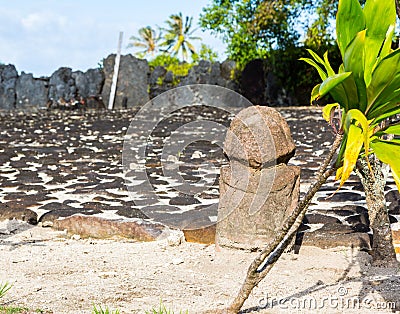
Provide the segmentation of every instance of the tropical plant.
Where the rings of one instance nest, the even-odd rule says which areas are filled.
[[[393,249],[390,225],[384,194],[385,179],[382,173],[382,163],[389,165],[398,190],[400,187],[400,140],[392,137],[400,134],[400,124],[392,124],[390,119],[400,112],[400,49],[392,51],[391,47],[396,23],[396,9],[393,1],[368,0],[363,8],[357,0],[339,1],[336,25],[337,29],[337,40],[343,62],[337,72],[332,69],[326,53],[322,58],[310,50],[311,58],[302,58],[316,68],[323,82],[314,88],[311,101],[315,101],[329,94],[335,102],[324,107],[323,117],[332,124],[336,112],[338,117],[337,131],[344,134],[337,160],[338,169],[335,177],[340,180],[340,187],[346,182],[353,170],[357,171],[365,190],[370,223],[373,233],[373,255],[375,263],[396,264],[395,254]]]
[[[165,41],[161,45],[166,47],[166,51],[172,54],[172,56],[177,56],[180,52],[183,60],[186,61],[188,57],[188,51],[192,54],[196,53],[195,49],[193,45],[190,41],[195,40],[201,40],[201,38],[193,36],[193,34],[197,29],[192,29],[192,25],[193,17],[188,17],[187,15],[184,19],[182,13],[174,14],[170,16],[166,23],[169,27],[161,29],[166,32],[164,36]]]
[[[139,36],[130,36],[131,43],[129,43],[128,47],[136,47],[142,49],[142,50],[136,53],[137,56],[144,57],[148,55],[154,56],[158,51],[158,43],[161,38],[161,30],[158,34],[151,26],[147,26],[139,29]]]
[[[400,188],[400,140],[392,137],[400,135],[400,124],[392,122],[396,114],[400,113],[400,49],[393,51],[391,47],[396,17],[395,2],[387,0],[367,0],[363,9],[358,0],[339,0],[336,22],[337,40],[343,62],[336,73],[332,68],[325,53],[322,58],[309,49],[312,58],[302,59],[316,68],[322,80],[314,89],[311,96],[312,103],[329,94],[335,103],[326,105],[323,110],[323,116],[332,126],[336,133],[335,139],[330,150],[316,174],[314,182],[292,213],[285,220],[281,229],[277,231],[275,237],[258,255],[249,266],[246,278],[238,294],[228,308],[218,311],[213,310],[208,313],[238,313],[254,287],[267,275],[296,234],[313,196],[332,174],[336,173],[336,177],[340,180],[339,189],[346,181],[354,169],[360,177],[365,191],[370,223],[373,233],[373,241],[372,250],[373,264],[386,267],[399,266],[393,249],[391,232],[384,194],[385,178],[382,167],[383,163],[389,165],[398,189]]]

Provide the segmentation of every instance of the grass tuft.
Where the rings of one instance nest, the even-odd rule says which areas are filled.
[[[174,314],[174,311],[170,309],[167,309],[161,301],[158,309],[155,309],[154,307],[149,311],[145,311],[145,314]],[[180,314],[189,314],[188,310],[187,310],[183,312],[182,313],[182,309],[179,313]]]
[[[93,314],[120,314],[119,310],[118,309],[113,311],[108,308],[107,306],[103,309],[101,305],[93,305]]]

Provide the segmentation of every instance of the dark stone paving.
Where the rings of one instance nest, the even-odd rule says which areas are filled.
[[[146,158],[141,165],[133,165],[126,177],[130,192],[128,192],[123,173],[122,154],[125,134],[135,114],[135,110],[84,112],[0,112],[0,219],[10,218],[13,212],[31,223],[40,222],[52,223],[55,219],[79,213],[107,218],[125,217],[131,219],[148,217],[165,219],[178,227],[203,225],[208,226],[213,224],[217,217],[219,167],[228,162],[218,145],[201,139],[201,134],[219,137],[218,130],[197,128],[192,134],[185,132],[179,135],[180,140],[200,138],[174,155],[168,155],[167,160],[162,162],[161,155],[166,141],[178,128],[202,118],[228,127],[232,116],[228,112],[199,106],[192,106],[179,110],[157,125],[146,142]],[[322,234],[355,234],[359,242],[364,243],[365,237],[360,235],[368,231],[368,221],[362,189],[356,176],[352,176],[348,183],[332,197],[327,199],[337,188],[332,178],[317,194],[301,229],[306,230],[308,241],[314,241]],[[279,110],[290,126],[297,148],[296,154],[290,163],[301,167],[301,192],[305,191],[323,158],[331,145],[334,136],[316,108],[283,108]],[[392,222],[396,223],[400,216],[400,199],[393,180],[389,177],[387,192],[387,199]],[[143,179],[145,172],[151,184],[151,192]],[[191,193],[183,193],[182,187],[191,186]]]

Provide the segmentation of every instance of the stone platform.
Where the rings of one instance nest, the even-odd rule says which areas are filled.
[[[176,172],[188,183],[198,187],[203,185],[207,188],[188,195],[179,190],[180,183],[174,178],[164,174],[160,156],[166,138],[170,136],[172,131],[189,122],[206,119],[227,127],[232,118],[230,112],[197,106],[180,109],[156,126],[146,144],[146,158],[143,163],[146,174],[157,197],[149,197],[143,181],[133,172],[124,180],[122,161],[124,136],[135,114],[135,110],[79,112],[68,111],[50,112],[0,112],[0,221],[15,218],[34,224],[68,230],[89,237],[121,236],[147,241],[164,236],[168,228],[157,222],[158,215],[164,223],[167,216],[170,220],[169,227],[183,230],[187,240],[212,244],[214,237],[219,193],[218,189],[219,167],[228,163],[221,149],[214,143],[201,140],[192,143],[176,154]],[[357,177],[352,176],[342,189],[332,197],[327,199],[338,187],[332,179],[317,193],[297,237],[297,244],[323,247],[356,246],[366,250],[370,248],[368,217],[361,185]],[[322,118],[318,108],[278,108],[290,126],[297,148],[295,157],[289,163],[301,167],[301,193],[305,192],[318,166],[331,145],[333,138],[330,128]],[[400,253],[400,229],[397,223],[400,216],[400,199],[393,180],[389,178],[386,194],[397,245]],[[214,129],[198,129],[195,134],[201,139],[201,133],[214,135]],[[0,238],[6,238],[10,231],[0,227]],[[214,166],[204,167],[205,162]],[[128,193],[127,185],[132,192]]]

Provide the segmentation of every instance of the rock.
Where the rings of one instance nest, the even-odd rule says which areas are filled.
[[[292,138],[288,124],[274,108],[256,106],[249,107],[241,111],[232,121],[225,140],[224,147],[224,151],[230,160],[235,160],[254,168],[260,168],[268,166],[275,163],[285,163],[295,154],[295,145]]]
[[[16,219],[17,220],[23,221],[33,225],[37,224],[37,214],[33,211],[27,208],[16,208],[10,207],[4,204],[0,203],[0,221]]]
[[[224,246],[251,249],[262,247],[274,237],[276,230],[280,228],[284,220],[293,210],[297,205],[299,193],[300,171],[298,167],[281,164],[272,168],[260,169],[252,169],[239,164],[221,167],[220,184],[220,202],[218,210],[218,220],[216,236],[217,244]]]
[[[325,230],[318,229],[318,230],[311,232],[306,232],[299,234],[296,239],[296,246],[300,245],[303,246],[315,246],[324,249],[338,247],[349,247],[356,248],[367,251],[371,250],[371,243],[369,235],[366,233],[352,232],[354,233],[338,233],[334,235],[325,232]]]
[[[174,79],[174,75],[172,71],[169,71],[165,74],[164,81],[166,84],[170,84],[173,83]]]
[[[130,54],[121,57],[116,94],[114,105],[114,108],[122,108],[123,98],[127,97],[127,107],[136,107],[144,105],[149,101],[148,86],[149,67],[146,60],[136,58]],[[113,74],[116,54],[111,54],[103,61],[105,79],[102,94],[104,103],[108,106]]]
[[[43,224],[50,226],[58,219],[66,217],[69,217],[78,213],[80,213],[86,215],[93,215],[97,214],[102,213],[102,211],[94,209],[90,209],[76,208],[73,207],[69,208],[70,206],[66,207],[62,207],[56,210],[52,210],[44,214],[40,217],[39,221]]]
[[[340,220],[337,218],[332,216],[319,214],[306,214],[304,219],[303,222],[303,223],[308,224],[316,224],[335,223],[340,223]]]
[[[388,191],[385,196],[387,202],[389,202],[393,204],[399,205],[400,197],[399,192],[396,190],[390,190],[392,191]]]
[[[77,92],[74,79],[72,76],[72,69],[65,67],[61,67],[52,74],[49,81],[49,98],[53,98],[55,102],[61,98],[68,100],[76,96],[76,92]]]
[[[179,86],[189,85],[196,84],[203,84],[216,85],[228,88],[234,90],[238,90],[237,84],[233,80],[230,75],[225,77],[222,76],[221,69],[221,64],[218,62],[211,63],[210,61],[204,60],[200,60],[198,64],[190,69],[188,75],[182,78]],[[230,71],[229,69],[227,70],[228,64],[225,64],[225,71]]]
[[[349,217],[348,217],[344,220],[352,226],[361,223],[365,225],[369,225],[369,218],[367,214],[356,214],[358,215],[353,215]]]
[[[72,78],[74,79],[77,92],[77,95],[81,96],[85,98],[92,96],[96,96],[101,94],[102,87],[104,82],[104,74],[102,70],[98,69],[90,69],[85,72],[77,71],[72,73]]]
[[[321,197],[317,199],[317,201],[322,202],[328,202],[326,201],[335,202],[343,202],[350,201],[352,202],[357,201],[364,200],[364,196],[361,193],[351,192],[338,191],[338,192],[328,199],[324,198],[326,197]]]
[[[220,200],[218,210],[218,219],[216,231],[216,244],[223,246],[241,248],[250,250],[260,248],[274,238],[276,231],[281,228],[283,222],[297,206],[300,188],[300,168],[296,166],[290,166],[286,164],[295,153],[295,146],[287,123],[277,111],[271,108],[255,106],[243,109],[232,121],[227,133],[224,145],[224,151],[229,159],[229,166],[221,166],[219,183],[220,189]]]
[[[69,217],[55,220],[52,227],[57,230],[63,230],[67,229],[68,233],[73,234],[77,234],[84,238],[88,237],[97,238],[110,238],[117,237],[128,238],[140,241],[153,241],[165,237],[168,233],[168,229],[164,225],[137,219],[108,219],[91,216],[75,215]]]
[[[44,107],[48,100],[48,89],[49,79],[45,78],[38,79],[34,78],[32,74],[25,74],[23,71],[16,82],[16,109],[23,109],[35,107],[37,108]]]
[[[347,213],[351,212],[351,215],[356,214],[363,214],[368,215],[368,212],[366,208],[362,206],[356,205],[342,205],[344,206],[333,207],[332,209],[333,211],[332,212],[342,216],[343,214],[343,216],[350,215]]]
[[[232,60],[228,59],[227,59],[221,63],[220,74],[221,72],[221,77],[226,80],[232,80],[234,77],[236,69],[236,62]]]
[[[165,74],[166,76],[167,70],[162,66],[156,66],[149,76],[149,84],[152,85],[156,85],[161,82],[159,80],[164,78]]]
[[[119,210],[115,213],[118,215],[123,216],[127,218],[137,218],[146,219],[150,218],[146,216],[140,209],[131,207],[125,207],[118,209]],[[112,209],[111,207],[110,209]]]
[[[327,223],[317,230],[320,230],[318,231],[327,235],[333,235],[344,234],[353,233],[354,231],[350,226],[339,223]]]
[[[185,238],[187,242],[191,242],[205,244],[214,244],[215,242],[216,230],[216,226],[217,225],[213,224],[212,225],[203,227],[203,228],[194,229],[186,228],[182,230],[184,234]]]
[[[183,194],[181,195],[170,199],[169,204],[178,206],[185,205],[200,204],[200,201],[197,199],[192,195]]]
[[[167,238],[167,244],[170,246],[178,246],[184,242],[185,242],[185,236],[183,232],[179,230],[171,230],[170,233]]]
[[[14,65],[2,65],[1,63],[0,68],[0,109],[14,109],[16,104],[16,84],[18,76],[18,73]]]

